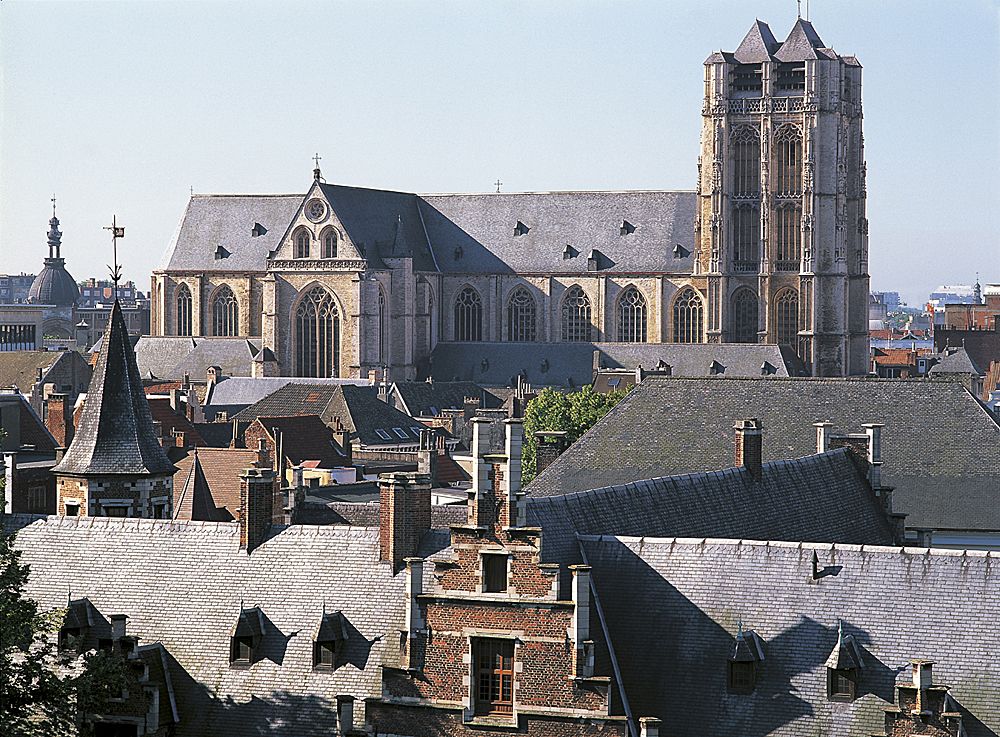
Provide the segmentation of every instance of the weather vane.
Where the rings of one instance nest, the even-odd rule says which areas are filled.
[[[123,226],[117,226],[115,216],[113,216],[112,226],[103,228],[112,231],[113,251],[113,266],[109,265],[110,274],[114,285],[114,290],[115,300],[118,301],[118,285],[121,278],[121,268],[117,260],[117,238],[124,238],[125,230]]]

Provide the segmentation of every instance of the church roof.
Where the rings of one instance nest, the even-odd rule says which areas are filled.
[[[816,51],[824,49],[824,44],[809,21],[798,18],[789,35],[774,55],[778,60],[784,62],[793,62],[821,58],[828,58],[828,54],[821,54]]]
[[[768,25],[757,19],[734,54],[736,62],[742,64],[756,64],[771,60],[772,56],[780,45],[773,35]]]
[[[1000,530],[1000,505],[993,503],[972,504],[1000,496],[1000,459],[995,452],[1000,436],[1000,427],[989,411],[959,383],[910,379],[727,378],[674,378],[648,377],[525,488],[532,495],[558,495],[656,477],[728,468],[733,465],[733,425],[738,418],[759,417],[763,428],[763,460],[808,456],[816,450],[815,422],[830,421],[833,433],[863,433],[862,423],[882,423],[883,484],[894,486],[893,508],[908,514],[907,526],[958,529]]]
[[[135,354],[140,373],[143,378],[154,377],[161,380],[182,380],[186,374],[192,379],[203,380],[209,367],[218,365],[226,376],[251,376],[253,360],[260,351],[260,338],[250,339],[239,337],[190,337],[168,336],[141,336],[135,346]]]
[[[693,267],[694,229],[697,195],[692,191],[635,191],[627,192],[569,192],[421,195],[420,210],[440,270],[445,273],[540,274],[586,274],[593,268],[602,273],[690,273]],[[597,261],[588,263],[592,255]]]
[[[114,305],[75,436],[64,458],[53,470],[55,474],[172,474],[176,469],[169,461],[154,432],[151,415],[120,306],[117,300]]]
[[[288,195],[195,195],[191,197],[180,224],[158,268],[174,272],[229,272],[264,271],[269,252],[277,249],[280,240],[302,202],[304,194]]]
[[[65,268],[65,260],[60,257],[61,233],[58,229],[59,222],[54,213],[50,221],[50,228],[48,235],[49,257],[45,258],[43,269],[35,278],[30,288],[29,299],[34,303],[61,306],[73,306],[80,297],[79,289],[75,281]]]

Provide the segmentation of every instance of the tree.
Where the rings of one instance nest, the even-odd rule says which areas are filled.
[[[23,594],[30,568],[20,562],[21,552],[14,545],[15,535],[0,532],[0,737],[18,737],[78,734],[78,714],[97,711],[108,695],[120,693],[126,675],[123,659],[92,651],[80,656],[73,652],[60,652],[54,639],[66,610],[40,612],[37,603]]]
[[[569,445],[576,441],[627,394],[631,386],[607,394],[596,392],[588,386],[576,392],[566,393],[547,387],[528,403],[525,413],[524,422],[525,437],[523,447],[522,473],[523,483],[528,484],[536,475],[536,441],[533,433],[540,431],[566,431]]]

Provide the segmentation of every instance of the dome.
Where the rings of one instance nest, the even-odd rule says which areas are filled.
[[[44,261],[44,267],[34,280],[29,292],[30,302],[61,306],[71,306],[75,304],[80,295],[76,282],[66,269],[64,259],[60,257],[61,233],[58,228],[59,222],[54,213],[50,221],[50,229],[48,233],[49,256]]]

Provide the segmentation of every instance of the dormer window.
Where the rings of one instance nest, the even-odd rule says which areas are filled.
[[[856,696],[856,669],[828,669],[828,696],[831,701],[853,701]]]
[[[518,220],[513,233],[515,237],[525,235],[529,232],[530,228],[522,222]]]
[[[842,621],[838,627],[838,639],[836,644],[825,664],[827,668],[828,700],[833,701],[853,701],[856,697],[857,685],[863,663],[863,657],[860,649],[852,636],[844,634]]]
[[[738,662],[730,661],[728,664],[728,673],[727,688],[730,693],[747,694],[752,693],[755,687],[754,668],[754,662]]]
[[[740,621],[736,638],[735,648],[727,663],[727,692],[734,694],[749,694],[754,691],[758,664],[764,660],[763,648],[759,639],[755,633],[751,631],[743,632]]]
[[[80,652],[83,638],[81,628],[77,627],[64,627],[60,630],[59,637],[59,641],[58,646],[60,650]]]
[[[620,235],[625,236],[634,233],[636,228],[628,220],[623,220],[620,229]]]
[[[348,638],[345,618],[340,611],[329,614],[324,612],[314,636],[313,643],[313,669],[318,670],[334,670],[338,665],[338,659],[344,643]]]
[[[253,638],[249,636],[232,637],[232,649],[230,659],[233,664],[244,664],[249,665],[253,659]]]
[[[242,610],[236,624],[231,633],[230,664],[235,667],[248,667],[256,661],[264,633],[264,626],[263,611],[256,607],[249,610]]]

